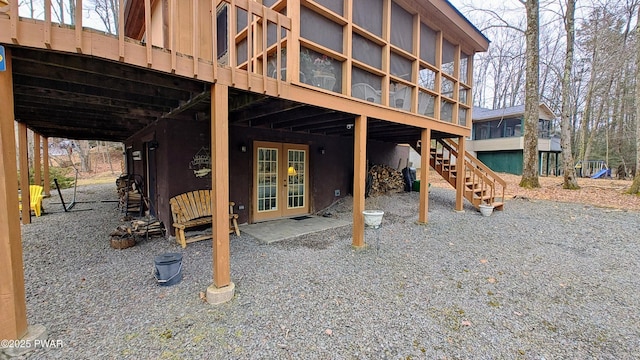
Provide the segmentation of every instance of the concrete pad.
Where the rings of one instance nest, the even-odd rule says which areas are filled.
[[[9,347],[2,349],[0,347],[0,358],[7,359],[14,357],[22,356],[34,350],[39,347],[42,347],[48,336],[46,329],[43,325],[29,325],[27,328],[27,334],[17,341],[19,346],[15,347]]]
[[[212,305],[216,305],[224,303],[229,301],[233,298],[235,290],[235,285],[232,281],[229,285],[221,288],[219,288],[212,284],[207,288],[206,297],[207,302]]]
[[[300,221],[292,218],[274,220],[253,224],[245,224],[240,226],[240,231],[250,235],[262,242],[267,243],[271,243],[288,239],[308,234],[314,233],[345,226],[351,225],[351,222],[326,217],[322,217],[309,215],[301,217]]]

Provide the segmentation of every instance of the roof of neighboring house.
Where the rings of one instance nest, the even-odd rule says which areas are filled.
[[[525,104],[516,106],[498,109],[490,109],[478,107],[474,107],[473,110],[472,120],[475,121],[491,120],[496,119],[511,118],[515,118],[524,115],[525,109]],[[547,119],[552,119],[556,117],[556,116],[546,104],[540,102],[540,111],[541,115],[540,118]]]

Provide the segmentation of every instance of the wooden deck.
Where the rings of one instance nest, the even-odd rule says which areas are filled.
[[[280,49],[281,43],[291,43],[291,20],[277,12],[251,1],[232,1],[232,9],[250,10],[255,17],[275,24],[288,35],[270,49],[265,46],[246,56],[256,60],[233,67],[210,59],[217,59],[215,37],[211,53],[204,58],[152,46],[151,38],[145,43],[125,37],[121,24],[118,36],[82,27],[82,16],[75,17],[76,26],[53,23],[50,14],[45,14],[45,21],[16,17],[18,1],[11,1],[8,12],[0,13],[0,43],[11,50],[14,72],[16,118],[45,137],[58,136],[121,141],[160,118],[194,117],[197,113],[207,113],[210,106],[209,86],[214,83],[230,86],[230,123],[244,126],[259,123],[264,126],[331,135],[353,135],[345,126],[358,115],[369,118],[369,138],[397,143],[414,142],[420,139],[422,129],[431,128],[433,138],[468,136],[469,128],[354,98],[299,82],[295,79],[274,79],[267,74],[260,62],[267,52]],[[301,111],[314,114],[298,121],[295,128],[285,120],[292,121]],[[234,62],[238,55],[232,45],[227,61]],[[257,123],[253,117],[255,113],[266,114]],[[285,63],[277,51],[277,63]],[[295,67],[295,58],[290,56],[291,67]],[[244,32],[232,36],[253,36]],[[254,36],[266,36],[266,32],[257,32]],[[198,52],[197,41],[192,48]],[[125,17],[121,10],[120,19]]]

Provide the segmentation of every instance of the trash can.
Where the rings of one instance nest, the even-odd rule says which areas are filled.
[[[415,192],[419,192],[420,190],[420,180],[416,180],[413,182],[412,189]]]
[[[168,286],[176,284],[180,282],[182,278],[182,253],[166,253],[155,257],[155,263],[154,276],[159,286]]]

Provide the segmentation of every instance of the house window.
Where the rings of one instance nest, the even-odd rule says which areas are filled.
[[[436,97],[433,95],[424,91],[420,91],[419,96],[418,113],[424,115],[431,117],[435,117],[435,101]]]
[[[420,70],[418,76],[418,85],[427,89],[436,91],[435,90],[435,81],[436,75],[434,71],[428,68],[420,66]]]
[[[383,0],[353,0],[353,22],[357,25],[365,29],[378,37],[382,36],[383,5]]]
[[[437,64],[435,59],[436,55],[437,35],[436,31],[421,23],[420,34],[420,58],[423,60],[433,65]]]
[[[413,15],[408,12],[394,2],[392,2],[391,11],[391,43],[396,46],[408,52],[412,52],[413,48]]]
[[[340,53],[343,53],[343,30],[342,26],[320,15],[305,7],[301,7],[301,14],[300,23],[305,25],[300,28],[300,33],[302,37]]]
[[[454,70],[455,50],[455,46],[447,40],[443,39],[442,52],[442,71],[447,74],[454,76]]]
[[[343,0],[313,0],[317,3],[322,5],[328,9],[342,16],[344,13],[344,7]]]
[[[390,74],[397,77],[407,81],[412,81],[412,61],[405,58],[392,52],[391,51],[390,58]]]
[[[504,121],[500,120],[494,120],[489,123],[490,125],[490,137],[491,139],[500,138],[504,137]]]
[[[505,120],[505,137],[518,137],[522,136],[521,129],[521,123],[520,119],[509,119]]]
[[[471,56],[462,52],[461,55],[460,64],[460,68],[459,81],[465,83],[469,83],[468,77],[469,73],[468,74],[469,69],[468,69],[470,61],[469,61]]]
[[[441,93],[442,95],[447,97],[453,99],[454,87],[454,82],[446,77],[442,77],[441,84]]]
[[[227,5],[221,5],[217,11],[217,19],[216,23],[217,29],[216,33],[217,49],[217,55],[219,61],[223,56],[226,60],[228,49],[228,7]],[[224,64],[228,63],[225,60],[223,63]]]
[[[353,66],[352,71],[352,86],[351,93],[352,97],[359,98],[371,102],[381,104],[381,92],[382,78],[378,76]]]
[[[454,103],[450,102],[443,99],[441,100],[440,119],[441,121],[452,122],[453,118],[453,109]]]
[[[382,50],[380,46],[369,40],[359,35],[354,33],[353,36],[353,44],[352,55],[354,59],[362,62],[376,68],[381,69],[382,65]]]
[[[389,106],[407,111],[411,111],[411,105],[413,101],[412,92],[412,88],[396,82],[390,82],[389,101]]]
[[[336,59],[324,54],[312,50],[307,48],[301,47],[300,60],[300,81],[309,84],[331,91],[342,92],[342,63]]]
[[[467,109],[459,107],[458,112],[458,124],[462,126],[466,126],[466,119]]]
[[[460,87],[458,101],[463,104],[467,104],[468,106],[468,97],[469,89]]]
[[[548,120],[544,120],[540,119],[538,123],[538,138],[542,138],[546,139],[550,138],[550,132],[551,126],[550,128],[551,122]]]

